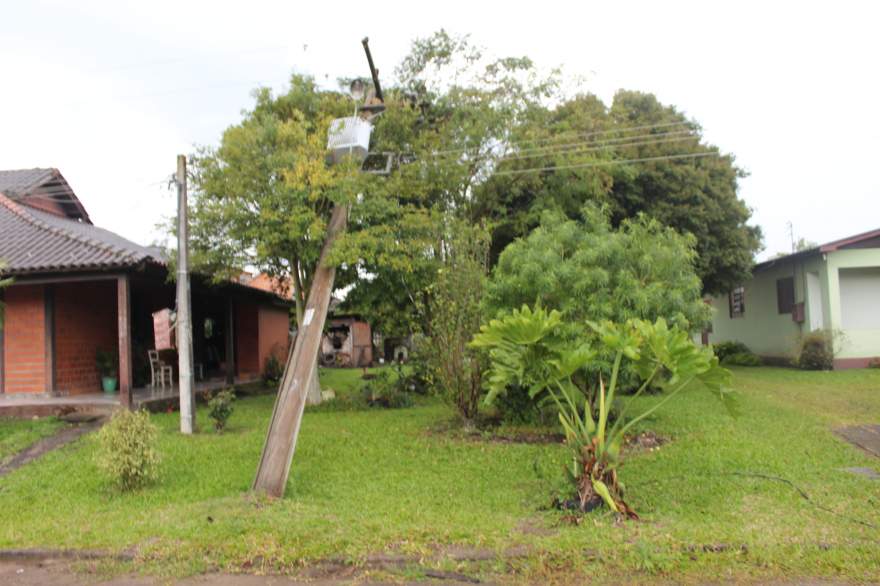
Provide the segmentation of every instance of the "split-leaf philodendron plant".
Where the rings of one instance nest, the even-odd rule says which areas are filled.
[[[582,510],[601,499],[611,510],[631,518],[639,518],[623,499],[623,486],[618,477],[621,447],[627,431],[696,381],[715,393],[729,409],[733,408],[729,371],[721,367],[710,349],[697,347],[686,332],[669,326],[662,318],[653,323],[642,320],[630,320],[623,324],[590,322],[585,325],[595,334],[576,347],[556,335],[563,318],[559,311],[525,307],[483,326],[471,344],[489,351],[491,363],[488,379],[488,403],[514,385],[526,387],[534,400],[548,395],[557,406],[567,443],[573,454],[572,466],[568,473],[576,487]],[[618,387],[618,378],[623,360],[629,361],[639,376],[641,384],[613,421],[609,421],[609,412]],[[595,361],[600,346],[614,356],[612,371],[607,386],[602,379],[583,386],[582,381],[589,365]],[[664,390],[663,398],[636,415],[629,413],[628,408],[639,404],[633,400],[651,387]]]

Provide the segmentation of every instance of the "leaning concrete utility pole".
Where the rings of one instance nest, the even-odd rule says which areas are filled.
[[[327,262],[335,240],[345,231],[350,206],[337,204],[333,210],[306,303],[301,327],[298,333],[281,381],[266,440],[252,490],[276,497],[283,497],[307,398],[309,382],[316,372],[316,364],[334,283],[336,268]],[[367,38],[363,43],[369,62],[378,100],[374,98],[367,104],[355,110],[355,117],[334,120],[329,128],[328,148],[335,163],[347,158],[362,162],[367,155],[372,127],[369,120],[385,108],[381,103],[381,90],[378,85],[378,73],[373,66]],[[363,82],[352,82],[351,92],[356,101],[364,97]]]
[[[178,250],[177,283],[177,342],[179,375],[180,433],[191,434],[195,431],[195,407],[193,383],[193,357],[190,282],[188,266],[188,235],[186,157],[178,154],[176,180],[178,191]]]

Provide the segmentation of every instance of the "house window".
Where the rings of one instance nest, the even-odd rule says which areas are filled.
[[[732,290],[729,294],[729,303],[730,317],[735,318],[744,317],[745,308],[744,303],[744,288],[740,286]]]
[[[795,303],[794,281],[794,277],[787,277],[776,281],[777,302],[778,314],[791,314]]]

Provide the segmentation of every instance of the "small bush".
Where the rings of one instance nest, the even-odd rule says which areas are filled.
[[[880,358],[874,358],[869,362],[868,367],[869,368],[880,369]]]
[[[280,361],[274,354],[270,354],[265,361],[262,377],[265,383],[276,384],[280,381],[283,374],[283,367]]]
[[[797,364],[799,368],[807,370],[831,370],[833,366],[834,353],[833,348],[833,336],[828,331],[816,331],[808,334],[803,337],[800,344],[798,353]]]
[[[407,387],[407,380],[400,372],[397,377],[392,377],[388,371],[383,371],[370,380],[362,389],[364,400],[369,407],[397,408],[404,408],[413,405],[413,399]]]
[[[454,237],[444,243],[446,248],[446,263],[438,270],[435,282],[430,288],[430,352],[428,359],[435,391],[456,409],[459,416],[470,425],[477,419],[480,400],[483,395],[482,374],[486,367],[488,358],[485,353],[469,345],[473,336],[479,332],[482,321],[482,303],[489,263],[489,234],[482,228],[461,226],[456,227]]]
[[[741,352],[727,355],[721,362],[723,365],[730,366],[761,366],[762,362],[761,358],[750,352]]]
[[[715,355],[722,364],[728,357],[739,354],[749,354],[754,355],[752,351],[743,343],[738,341],[725,341],[717,344],[713,344],[713,350]]]
[[[226,389],[219,392],[208,400],[209,416],[214,423],[215,431],[222,432],[226,426],[228,419],[232,415],[234,408],[235,395],[232,389]]]
[[[158,429],[150,420],[149,412],[143,411],[134,411],[122,410],[115,413],[110,421],[97,434],[99,446],[96,462],[99,468],[116,487],[124,491],[137,489],[157,479],[160,459],[156,447],[158,439]]]

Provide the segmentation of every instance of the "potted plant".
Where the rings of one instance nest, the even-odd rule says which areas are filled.
[[[117,377],[118,367],[118,357],[116,353],[98,349],[96,355],[96,362],[99,373],[101,377],[102,384],[102,388],[105,393],[115,393],[118,381]]]

